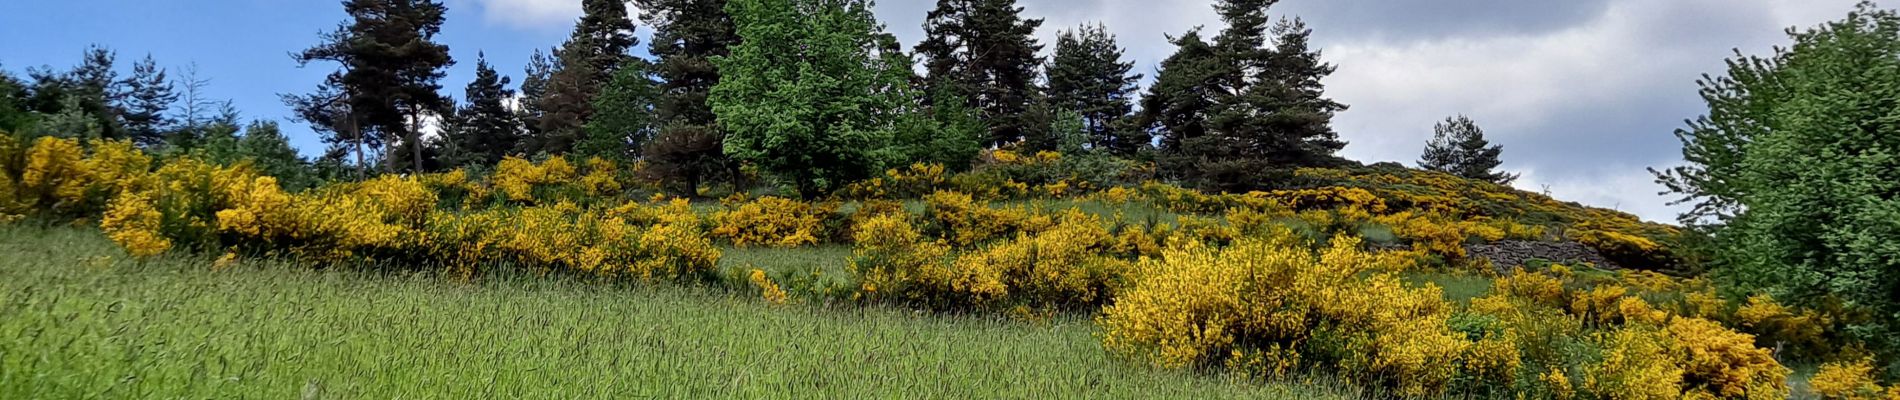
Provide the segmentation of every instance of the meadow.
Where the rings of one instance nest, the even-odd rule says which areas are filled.
[[[923,163],[855,183],[828,197],[805,199],[736,193],[715,201],[666,196],[631,168],[605,160],[505,159],[491,171],[388,175],[291,191],[247,163],[214,164],[186,155],[153,158],[126,142],[39,138],[0,155],[5,264],[0,386],[20,397],[290,397],[1188,397],[1513,397],[1554,399],[1892,397],[1850,330],[1872,317],[1854,308],[1787,306],[1772,295],[1727,289],[1700,273],[1693,233],[1482,181],[1402,168],[1302,169],[1280,190],[1213,194],[1141,178],[1140,169],[1080,179],[1064,154],[988,151],[977,170],[957,173]],[[1500,266],[1469,251],[1495,243],[1569,246],[1596,256],[1592,260],[1540,259]]]
[[[988,316],[946,316],[880,307],[804,305],[771,306],[748,294],[707,287],[621,286],[553,279],[492,279],[472,284],[419,273],[368,273],[359,269],[319,268],[291,261],[245,260],[214,269],[214,258],[186,254],[139,261],[128,258],[94,229],[21,223],[0,228],[0,300],[0,398],[973,398],[1351,398],[1359,391],[1338,383],[1256,383],[1179,371],[1155,370],[1113,359],[1099,348],[1095,327],[1085,318],[1063,317],[1035,324]]]

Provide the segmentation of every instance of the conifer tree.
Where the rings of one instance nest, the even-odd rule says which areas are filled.
[[[379,141],[388,146],[384,155],[386,169],[394,171],[406,164],[417,171],[425,169],[425,148],[420,131],[423,118],[446,108],[449,100],[439,93],[444,68],[454,64],[447,47],[434,41],[444,21],[446,8],[441,2],[429,0],[344,0],[343,6],[350,19],[333,32],[322,35],[323,43],[293,55],[302,64],[319,61],[335,62],[340,66],[316,93],[308,96],[292,96],[285,98],[301,116],[333,122],[348,121],[354,132],[345,136],[357,146],[358,160],[362,159],[363,146]],[[398,154],[398,149],[407,149],[406,154]]]
[[[1217,98],[1218,89],[1214,84],[1222,69],[1222,64],[1213,47],[1203,39],[1198,28],[1169,40],[1178,47],[1176,52],[1160,63],[1156,79],[1142,99],[1142,108],[1136,124],[1142,129],[1154,131],[1160,138],[1159,145],[1163,155],[1180,154],[1184,142],[1207,135],[1206,119]]]
[[[653,106],[655,123],[659,126],[654,139],[647,142],[641,150],[648,167],[647,171],[660,180],[677,183],[679,192],[694,195],[700,183],[727,170],[735,170],[737,164],[726,157],[722,145],[725,135],[715,123],[715,115],[707,101],[710,91],[721,80],[720,70],[710,60],[729,54],[729,47],[739,42],[731,15],[726,12],[727,0],[636,0],[645,22],[654,29],[649,50],[656,58],[652,72],[660,81]],[[729,173],[736,183],[738,173]]]
[[[1015,0],[939,0],[935,9],[929,12],[924,26],[926,37],[914,50],[925,59],[928,91],[934,92],[938,87],[948,85],[959,96],[966,98],[972,108],[979,110],[991,133],[987,144],[994,146],[1023,140],[1028,137],[1046,134],[1047,124],[1030,115],[1033,103],[1038,99],[1037,77],[1043,60],[1038,54],[1042,48],[1033,35],[1044,20],[1023,18]]]
[[[577,23],[571,36],[555,54],[559,61],[546,82],[545,92],[540,93],[538,107],[543,114],[536,120],[539,129],[534,140],[534,151],[553,154],[570,152],[586,136],[585,127],[593,116],[595,99],[621,68],[634,61],[630,51],[639,42],[633,35],[635,29],[624,0],[583,0],[583,17]]]
[[[1089,145],[1093,148],[1121,156],[1131,156],[1149,145],[1149,138],[1145,132],[1135,129],[1126,122],[1132,111],[1132,97],[1142,76],[1130,73],[1135,63],[1122,61],[1124,51],[1103,25],[1096,24],[1062,32],[1058,38],[1054,56],[1046,72],[1050,101],[1063,111],[1074,112],[1081,120]]]
[[[1434,138],[1428,143],[1418,164],[1421,169],[1444,172],[1470,179],[1487,181],[1507,186],[1516,179],[1517,175],[1494,170],[1500,163],[1501,146],[1491,144],[1485,139],[1483,131],[1469,118],[1462,114],[1448,119],[1434,126]]]
[[[508,87],[511,78],[502,76],[487,63],[484,55],[478,53],[476,76],[466,87],[464,98],[466,102],[456,113],[449,130],[448,153],[455,155],[445,162],[451,165],[492,165],[513,152],[516,148],[522,132],[518,116],[505,105],[516,94]]]
[[[0,67],[0,131],[18,133],[24,128],[31,125],[33,120],[33,115],[28,107],[27,102],[29,95],[26,84]]]
[[[148,55],[134,65],[133,75],[125,82],[125,96],[119,108],[124,110],[121,119],[130,138],[141,146],[152,147],[165,143],[166,134],[174,122],[167,113],[179,97],[175,92],[172,83],[167,80],[167,72],[157,66],[155,60]]]
[[[537,48],[532,54],[524,72],[519,91],[521,97],[517,103],[517,114],[523,128],[523,135],[511,151],[522,154],[533,153],[535,145],[535,138],[541,137],[540,122],[546,113],[541,107],[548,89],[548,83],[552,76],[557,61],[551,54],[558,53],[558,49],[543,50]]]
[[[1330,126],[1331,116],[1347,107],[1324,96],[1321,80],[1335,69],[1307,44],[1311,32],[1299,20],[1284,21],[1268,29],[1266,10],[1275,0],[1222,0],[1214,6],[1228,26],[1210,44],[1180,40],[1178,53],[1165,62],[1150,99],[1144,99],[1143,124],[1161,128],[1163,153],[1158,157],[1163,171],[1209,190],[1252,190],[1274,181],[1297,167],[1331,165],[1340,162],[1333,154],[1344,146]]]

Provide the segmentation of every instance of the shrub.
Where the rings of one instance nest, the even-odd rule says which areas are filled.
[[[713,236],[730,240],[735,245],[743,247],[760,245],[775,247],[794,247],[816,244],[825,234],[825,220],[835,209],[836,205],[816,205],[789,199],[774,197],[763,197],[754,201],[741,203],[728,202],[727,209],[712,216],[716,226],[711,232]]]
[[[140,258],[149,258],[163,253],[171,248],[172,242],[159,232],[162,215],[152,203],[151,199],[142,195],[126,195],[114,199],[101,221],[101,228],[112,241],[125,249],[130,255]]]
[[[1685,371],[1678,365],[1670,351],[1669,337],[1657,328],[1634,328],[1617,330],[1603,335],[1600,341],[1603,352],[1601,362],[1586,367],[1583,389],[1604,398],[1617,399],[1672,399],[1681,398]]]
[[[1010,237],[1016,233],[1040,230],[1054,224],[1054,219],[1048,216],[1035,214],[1024,208],[1006,209],[994,209],[975,201],[971,196],[957,192],[937,192],[925,198],[925,219],[929,221],[939,237],[942,237],[959,246],[969,246]]]
[[[1730,330],[1713,321],[1697,318],[1677,318],[1670,321],[1667,332],[1677,347],[1676,356],[1682,363],[1684,370],[1684,382],[1689,388],[1703,390],[1727,398],[1783,398],[1788,394],[1785,381],[1788,370],[1777,363],[1767,349],[1756,347],[1752,336]]]
[[[985,305],[1000,299],[1037,307],[1054,307],[1096,305],[1110,295],[1110,282],[1120,274],[1120,264],[1117,260],[1097,255],[1109,250],[1110,238],[1100,219],[1077,211],[1070,211],[1053,227],[1040,232],[1020,234],[1018,238],[959,256],[945,272],[947,276],[926,276],[927,284],[968,299],[972,305]]]
[[[857,225],[853,238],[857,248],[848,268],[860,284],[856,298],[871,300],[892,300],[929,301],[925,294],[912,288],[920,279],[931,274],[930,269],[938,268],[950,252],[945,244],[922,241],[924,237],[914,229],[906,214],[878,214]]]
[[[1823,364],[1809,380],[1809,384],[1815,394],[1823,399],[1836,400],[1877,400],[1882,398],[1883,388],[1875,381],[1873,361],[1870,357],[1852,362],[1832,362]],[[1889,395],[1888,399],[1894,398]]]
[[[1272,237],[1243,239],[1224,251],[1194,245],[1164,252],[1164,257],[1141,261],[1130,275],[1132,282],[1100,316],[1106,348],[1168,368],[1231,365],[1237,357],[1298,351],[1300,362],[1336,362],[1347,376],[1365,382],[1385,384],[1404,396],[1421,396],[1441,392],[1455,374],[1456,362],[1470,344],[1446,326],[1450,310],[1435,287],[1406,288],[1391,274],[1358,275],[1388,261],[1360,250],[1356,238],[1336,238],[1330,248],[1316,255],[1302,247],[1287,232]]]

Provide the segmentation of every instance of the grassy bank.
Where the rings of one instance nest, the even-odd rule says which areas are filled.
[[[1090,321],[1067,317],[1043,325],[975,317],[929,316],[901,310],[766,305],[751,293],[729,293],[713,288],[646,287],[632,288],[554,281],[495,281],[470,284],[423,276],[392,276],[343,271],[313,271],[306,266],[250,259],[213,272],[211,258],[172,255],[144,262],[130,261],[94,228],[0,226],[0,394],[0,398],[628,398],[1153,398],[1302,398],[1351,396],[1336,385],[1233,383],[1222,378],[1156,370],[1110,358],[1099,346]]]

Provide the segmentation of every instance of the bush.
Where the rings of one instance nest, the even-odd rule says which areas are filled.
[[[1873,361],[1870,357],[1852,362],[1832,362],[1823,364],[1809,380],[1809,384],[1815,394],[1823,399],[1836,400],[1877,400],[1882,398],[1883,389],[1875,379]],[[1900,391],[1887,394],[1886,399],[1894,399],[1894,395]]]
[[[1435,287],[1407,288],[1389,274],[1359,275],[1391,261],[1359,250],[1356,238],[1335,238],[1330,248],[1317,254],[1305,249],[1288,232],[1269,237],[1244,239],[1224,251],[1197,246],[1165,251],[1162,258],[1141,261],[1129,276],[1133,283],[1100,316],[1104,345],[1112,351],[1142,359],[1160,367],[1171,368],[1299,363],[1335,363],[1351,379],[1388,386],[1403,396],[1421,396],[1439,393],[1450,383],[1470,343],[1446,326],[1451,309]]]
[[[754,201],[741,203],[730,201],[726,204],[727,210],[716,213],[712,218],[716,226],[711,232],[713,236],[730,240],[734,245],[742,247],[752,246],[793,247],[817,244],[821,237],[827,236],[825,229],[826,218],[835,211],[836,205],[816,205],[789,199],[774,197],[763,197]]]

